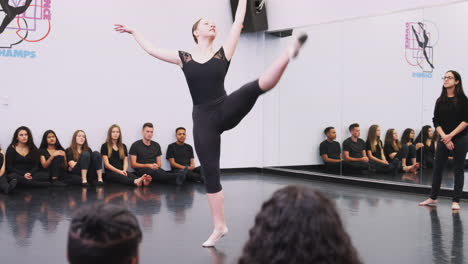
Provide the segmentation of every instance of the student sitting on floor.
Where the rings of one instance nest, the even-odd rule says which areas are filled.
[[[341,168],[342,159],[341,154],[341,148],[340,143],[336,141],[336,131],[334,127],[327,127],[324,131],[324,133],[328,138],[321,143],[319,148],[320,154],[323,160],[326,170],[330,172],[339,172]]]

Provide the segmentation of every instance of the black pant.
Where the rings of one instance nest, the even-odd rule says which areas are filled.
[[[205,178],[205,185],[207,193],[216,193],[222,190],[220,179],[220,155],[221,135],[224,131],[229,130],[237,126],[244,117],[250,112],[259,96],[265,92],[260,89],[258,79],[245,85],[228,96],[224,96],[211,102],[199,105],[194,105],[192,115],[194,125],[193,130],[194,136],[195,148],[201,164],[203,174]]]
[[[468,149],[468,136],[461,136],[451,139],[455,146],[453,153],[454,158],[453,167],[455,179],[454,189],[453,202],[459,202],[460,198],[462,194],[464,182],[464,163]],[[441,184],[442,176],[445,167],[447,163],[450,151],[442,141],[439,141],[436,151],[435,161],[433,173],[433,179],[430,197],[435,200],[437,199]]]
[[[154,169],[144,168],[139,168],[141,169],[136,169],[135,171],[138,177],[140,177],[145,174],[146,174],[150,175],[155,182],[174,184],[178,185],[182,184],[185,178],[185,174],[184,172],[180,172],[174,173],[168,172],[162,169],[152,170]]]
[[[76,164],[73,168],[71,172],[73,178],[76,178],[77,175],[81,177],[81,171],[83,170],[87,170],[87,181],[92,182],[98,181],[97,180],[97,175],[96,171],[98,170],[102,170],[102,158],[99,152],[96,151],[91,153],[89,152],[83,152],[80,157]]]
[[[135,186],[134,180],[138,179],[138,176],[132,173],[127,171],[127,176],[111,171],[106,171],[106,172],[103,176],[104,179],[107,183],[107,181],[115,183],[118,183],[126,185]]]
[[[385,164],[371,160],[369,161],[370,165],[374,168],[376,172],[387,173],[392,173],[390,172],[397,173],[399,168],[401,164],[400,160],[396,159],[393,159],[393,160],[388,163],[390,164]]]
[[[343,161],[342,164],[343,170],[352,171],[358,171],[369,170],[370,168],[370,164],[367,162],[358,161],[354,162],[350,161]]]
[[[394,160],[396,158],[400,160],[401,161],[403,161],[403,159],[406,159],[405,165],[407,166],[411,166],[412,164],[412,159],[415,158],[416,158],[416,147],[413,145],[402,145],[402,146],[395,157],[394,156]]]
[[[46,172],[37,172],[31,173],[32,179],[27,179],[23,176],[26,172],[22,173],[18,173],[14,172],[13,173],[9,173],[7,176],[7,181],[9,182],[14,179],[18,180],[17,181],[17,185],[19,186],[34,187],[46,187],[50,186],[49,177],[48,173]]]
[[[201,174],[201,167],[197,167],[193,170],[188,170],[186,176],[186,180],[194,182],[202,182],[203,180]],[[173,169],[172,172],[178,172],[182,171],[182,169]]]

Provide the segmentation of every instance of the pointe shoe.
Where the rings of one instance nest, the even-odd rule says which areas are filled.
[[[452,210],[460,210],[460,206],[459,203],[455,202],[453,202],[452,205]]]
[[[308,39],[308,35],[305,33],[301,33],[300,35],[296,37],[295,43],[291,45],[288,52],[289,54],[289,58],[292,59],[296,58],[298,55],[299,51],[304,44],[307,40]]]
[[[213,232],[209,238],[209,239],[205,241],[202,245],[202,247],[214,247],[217,241],[218,241],[222,238],[227,235],[228,231],[228,230],[226,227],[225,229],[221,231],[215,230]]]
[[[436,206],[437,204],[437,200],[435,200],[428,198],[430,199],[427,199],[424,201],[420,203],[419,202],[419,206]]]

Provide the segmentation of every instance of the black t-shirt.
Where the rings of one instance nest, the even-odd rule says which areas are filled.
[[[112,166],[119,170],[123,170],[124,160],[120,158],[120,156],[119,151],[112,148],[112,152],[109,158],[107,143],[104,143],[101,147],[101,155],[106,156],[108,156],[109,162]],[[127,148],[125,144],[123,144],[124,154],[125,157],[129,156],[128,155]]]
[[[145,164],[149,164],[156,163],[156,159],[157,157],[162,155],[161,148],[159,144],[157,142],[151,141],[149,146],[145,145],[142,140],[138,140],[132,144],[129,154],[137,156],[137,163]]]
[[[166,155],[166,159],[174,158],[176,163],[177,163],[184,166],[190,166],[190,160],[194,158],[193,147],[188,144],[186,144],[180,145],[176,143],[173,143],[168,146]]]
[[[44,156],[45,160],[48,160],[51,156],[51,155],[48,151],[47,149],[41,148],[40,147],[39,152],[40,157],[43,156]],[[44,171],[44,170],[48,170],[47,169],[43,167],[41,163],[39,161],[40,165],[40,169]]]
[[[442,102],[436,103],[434,111],[433,123],[435,128],[441,126],[445,133],[448,134],[452,132],[462,121],[468,122],[468,98],[466,96],[456,99],[455,97],[449,98],[447,102]],[[468,134],[468,130],[465,129],[461,132],[454,138]],[[457,102],[455,105],[455,100]]]
[[[380,144],[376,144],[375,149],[375,150],[373,153],[372,150],[370,141],[366,141],[366,151],[371,151],[373,156],[378,159],[382,159],[382,150],[381,145],[382,147],[382,142],[383,141],[379,140]]]
[[[393,159],[391,157],[390,159],[390,154],[396,152],[398,152],[398,150],[395,150],[391,144],[385,144],[384,147],[384,153],[386,157],[387,160],[390,161]]]
[[[6,169],[8,173],[16,173],[22,175],[26,173],[33,173],[37,171],[39,163],[37,150],[35,151],[31,151],[25,156],[20,155],[13,146],[9,146],[6,152]]]
[[[362,152],[366,149],[366,145],[363,139],[358,138],[357,142],[354,142],[350,137],[343,142],[343,150],[349,152],[349,157],[356,158],[363,158],[363,154]]]
[[[66,152],[66,154],[67,162],[71,161],[78,162],[78,161],[80,157],[81,155],[81,153],[76,161],[73,156],[73,150],[72,152],[71,148],[67,148],[65,152]],[[87,152],[91,153],[92,151],[91,149]]]
[[[341,149],[340,144],[337,142],[336,141],[330,142],[327,140],[323,140],[325,141],[321,142],[319,150],[320,150],[320,155],[324,155],[324,154],[328,155],[328,158],[333,159],[340,159]]]

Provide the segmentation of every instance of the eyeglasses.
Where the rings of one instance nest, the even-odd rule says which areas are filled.
[[[452,80],[455,78],[451,76],[445,76],[440,79],[445,80]]]

